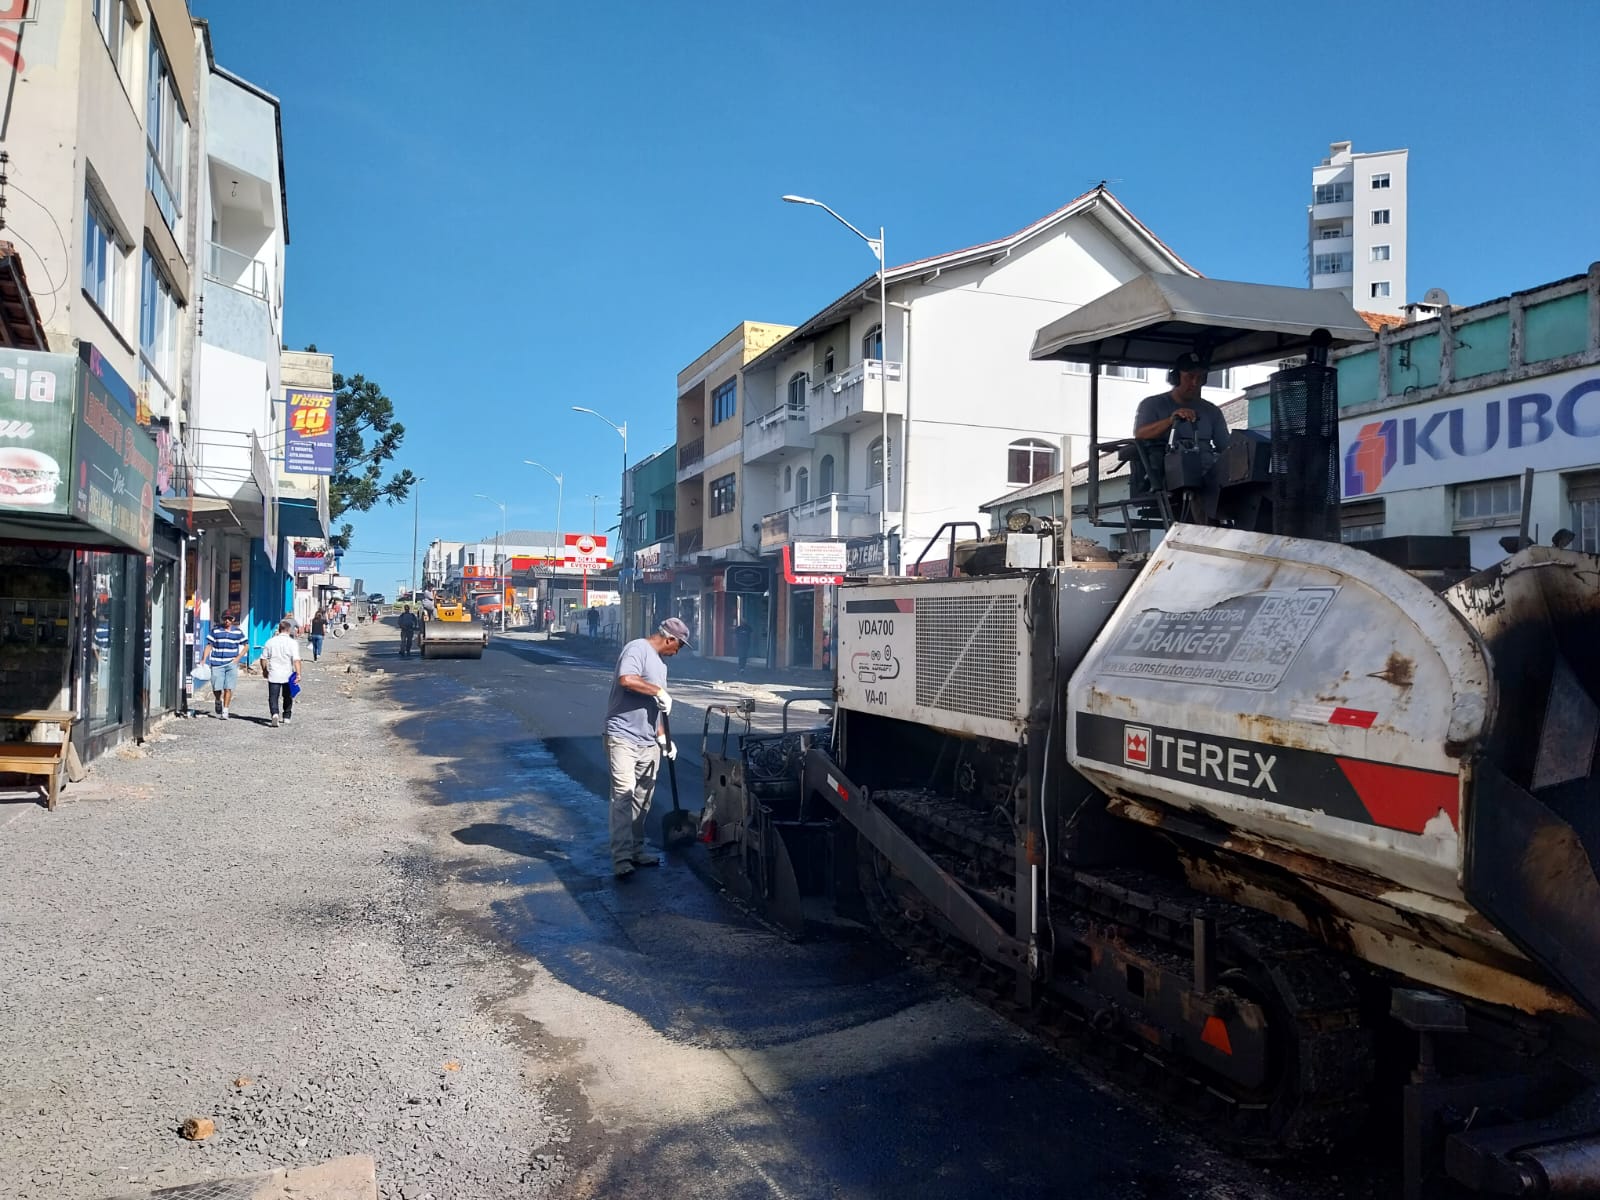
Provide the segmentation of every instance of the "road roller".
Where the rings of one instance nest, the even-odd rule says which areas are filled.
[[[488,625],[473,622],[464,604],[458,601],[437,603],[434,618],[424,620],[420,626],[420,646],[422,659],[470,658],[480,660],[488,640]]]

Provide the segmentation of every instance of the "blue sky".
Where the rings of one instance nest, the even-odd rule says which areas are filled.
[[[621,443],[612,430],[568,406],[586,404],[629,426],[634,459],[671,442],[675,373],[742,319],[799,322],[874,268],[868,250],[821,213],[779,203],[785,191],[819,196],[861,227],[885,225],[893,263],[1008,234],[1103,180],[1157,235],[1209,276],[1301,284],[1309,172],[1333,140],[1352,139],[1358,151],[1410,147],[1410,300],[1436,285],[1465,305],[1582,271],[1600,255],[1600,103],[1592,85],[1600,6],[1590,1],[1295,6],[1242,0],[995,4],[934,0],[751,5],[713,0],[551,4],[543,0],[328,0],[309,6],[192,0],[194,15],[209,18],[218,62],[282,98],[290,226],[285,340],[335,353],[337,369],[379,380],[408,430],[399,462],[422,476],[421,538],[492,536],[500,513],[475,492],[506,501],[510,527],[554,527],[556,487],[524,457],[566,473],[565,527],[586,523],[594,492],[615,523]],[[359,515],[347,571],[385,592],[410,571],[410,505]]]

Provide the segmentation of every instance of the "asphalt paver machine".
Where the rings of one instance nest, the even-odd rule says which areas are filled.
[[[1154,275],[1135,280],[1038,333],[1034,355],[1100,365],[1171,366],[1181,352],[1199,352],[1213,367],[1308,356],[1272,376],[1272,436],[1237,438],[1222,462],[1221,525],[1173,524],[1149,497],[1101,498],[1097,473],[1127,448],[1099,440],[1093,396],[1088,523],[1163,535],[1147,556],[1077,555],[1069,529],[1018,520],[1006,534],[951,552],[948,579],[879,578],[838,590],[835,710],[829,727],[762,744],[732,784],[708,793],[714,844],[751,898],[793,923],[808,904],[852,912],[1096,1062],[1097,1067],[1239,1152],[1291,1156],[1398,1129],[1406,1197],[1600,1196],[1600,558],[1527,544],[1490,570],[1472,572],[1443,539],[1398,539],[1373,551],[1338,541],[1337,383],[1324,351],[1371,336],[1337,294]]]

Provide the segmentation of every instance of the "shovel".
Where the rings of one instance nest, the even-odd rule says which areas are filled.
[[[695,814],[681,808],[674,759],[668,757],[667,764],[672,800],[672,810],[662,817],[662,837],[664,846],[673,847],[691,844],[696,840],[698,823]],[[670,747],[673,741],[667,716],[662,714],[662,730]]]

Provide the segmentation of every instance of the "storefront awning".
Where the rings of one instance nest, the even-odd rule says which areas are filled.
[[[279,534],[289,538],[326,538],[329,532],[322,526],[316,499],[279,499]]]

